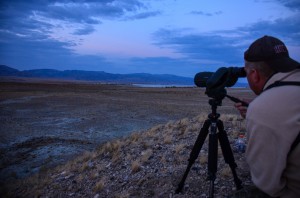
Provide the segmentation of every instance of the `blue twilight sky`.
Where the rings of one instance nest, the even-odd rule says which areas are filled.
[[[49,69],[103,71],[111,73],[136,73],[173,74],[181,76],[193,77],[198,71],[213,71],[222,66],[243,66],[243,53],[254,40],[265,35],[271,35],[277,37],[287,44],[291,57],[300,62],[300,0],[294,0],[60,0],[0,0],[0,64],[4,64],[20,70],[48,68]]]

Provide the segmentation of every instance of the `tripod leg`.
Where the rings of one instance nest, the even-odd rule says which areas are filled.
[[[187,176],[191,168],[198,156],[203,145],[208,134],[208,130],[210,125],[210,120],[206,120],[204,123],[203,127],[201,129],[196,141],[190,154],[190,156],[188,160],[189,162],[185,172],[182,179],[178,185],[178,187],[175,192],[177,194],[181,192],[185,182]]]
[[[214,182],[216,178],[217,167],[218,155],[218,141],[217,128],[217,124],[215,120],[211,122],[211,131],[209,135],[209,139],[208,162],[208,180],[210,180],[210,184],[209,197],[213,198],[214,196]]]
[[[235,169],[237,168],[237,164],[235,162],[234,156],[231,148],[230,145],[226,131],[224,129],[223,122],[220,120],[219,119],[217,124],[219,132],[218,136],[220,143],[221,147],[225,162],[230,166],[234,179],[235,184],[238,190],[242,188],[242,182],[238,177]]]

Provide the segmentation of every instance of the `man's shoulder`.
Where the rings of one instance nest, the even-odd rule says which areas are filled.
[[[282,86],[274,87],[270,89],[266,90],[257,97],[255,99],[249,106],[248,110],[253,111],[251,110],[257,111],[255,110],[264,111],[266,110],[271,111],[279,111],[280,109],[284,109],[284,110],[289,107],[294,106],[300,107],[299,99],[300,97],[300,86],[289,85],[287,86]]]
[[[264,89],[265,89],[276,82],[300,82],[300,69],[297,69],[291,72],[285,73],[277,73],[272,76],[266,83]]]

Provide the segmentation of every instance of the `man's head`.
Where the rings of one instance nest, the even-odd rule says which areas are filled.
[[[245,51],[244,55],[245,63],[245,70],[247,74],[247,77],[250,87],[257,95],[261,93],[267,80],[275,73],[280,72],[289,72],[298,68],[300,68],[300,64],[294,60],[289,57],[288,51],[284,43],[278,39],[270,36],[265,36],[258,39],[251,44],[249,48]]]
[[[289,55],[288,51],[284,43],[278,39],[274,37],[269,36],[265,36],[263,37],[258,39],[251,44],[249,48],[245,51],[244,55],[244,59],[249,62],[261,62],[261,61],[265,62],[276,72],[289,72],[295,69],[300,67],[300,64],[296,61],[290,58]]]

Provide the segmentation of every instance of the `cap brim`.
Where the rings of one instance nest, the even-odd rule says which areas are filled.
[[[298,68],[300,69],[300,63],[294,60],[289,57],[283,57],[279,59],[270,60],[272,61],[267,61],[268,64],[269,62],[270,67],[274,69],[275,71],[280,72],[284,72],[282,73],[289,72]]]

